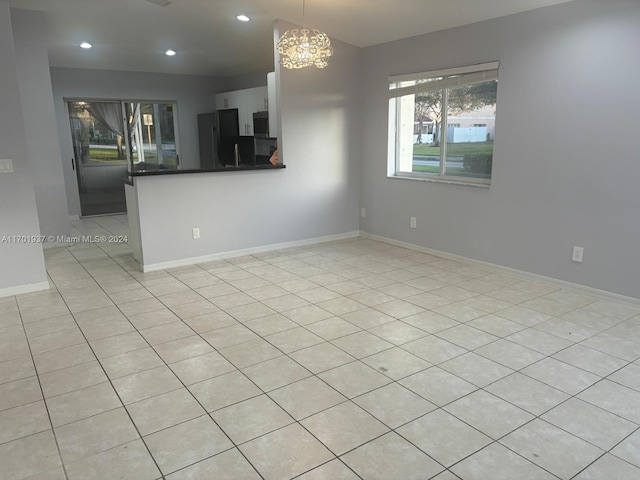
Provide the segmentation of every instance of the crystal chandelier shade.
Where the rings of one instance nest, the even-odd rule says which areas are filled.
[[[315,29],[311,30],[304,27],[300,29],[292,29],[287,31],[282,35],[277,44],[277,48],[280,55],[280,63],[284,68],[291,69],[298,69],[310,66],[314,66],[318,68],[325,68],[328,64],[328,58],[332,56],[333,50],[329,37],[324,33]],[[303,24],[304,26],[304,0],[303,1]]]

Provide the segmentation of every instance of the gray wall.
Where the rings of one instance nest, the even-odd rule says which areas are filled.
[[[70,228],[59,140],[55,122],[55,115],[46,42],[46,27],[43,12],[11,9],[11,15],[16,52],[21,99],[27,137],[27,150],[35,191],[41,231],[43,235],[69,235]]]
[[[308,222],[333,224],[340,223],[340,228],[333,227],[334,233],[359,229],[360,155],[361,121],[360,49],[332,38],[334,53],[325,69],[310,67],[298,70],[280,68],[276,54],[276,95],[279,101],[280,158],[294,177],[293,182],[300,181],[300,199],[306,194],[312,208],[305,207]],[[277,21],[274,33],[276,39],[288,29],[301,27],[282,21]],[[291,200],[296,201],[295,195]]]
[[[228,78],[228,91],[243,89],[265,86],[267,85],[267,72],[254,72],[248,74],[240,75]]]
[[[178,125],[181,150],[182,169],[199,168],[199,154],[197,120],[197,114],[215,112],[215,92],[226,91],[229,81],[224,77],[212,77],[94,70],[51,68],[51,74],[58,130],[61,147],[69,211],[69,215],[79,215],[77,180],[70,164],[73,152],[64,98],[177,101]]]
[[[582,0],[364,49],[362,74],[363,90],[362,117],[363,121],[361,205],[367,209],[367,217],[361,223],[362,231],[634,297],[640,298],[640,220],[638,114],[640,103],[640,54],[640,2],[629,0]],[[493,61],[500,60],[496,135],[491,189],[466,187],[387,178],[387,76]],[[572,245],[584,246],[584,263],[578,264],[571,261]],[[409,216],[418,218],[418,229],[409,229]]]
[[[6,1],[0,0],[0,86],[0,158],[13,158],[14,173],[0,173],[0,236],[29,235],[40,235],[34,189],[28,162],[27,145],[24,120],[21,104],[16,59],[9,7]],[[5,294],[9,288],[37,284],[46,282],[42,245],[37,243],[0,243],[0,295]]]
[[[336,41],[330,68],[279,72],[282,133],[280,140],[281,157],[288,168],[281,170],[215,173],[136,178],[141,222],[141,236],[144,247],[144,264],[149,265],[261,246],[358,231],[360,119],[359,115],[358,48]],[[192,240],[192,227],[200,227],[200,240]]]

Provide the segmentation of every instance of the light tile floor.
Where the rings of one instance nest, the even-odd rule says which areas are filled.
[[[126,243],[83,244],[45,250],[51,290],[0,299],[0,475],[4,480],[181,479],[439,479],[565,479],[640,480],[640,304],[603,300],[553,285],[360,238],[267,253],[144,274],[139,272]],[[74,235],[127,235],[126,215],[74,221]]]

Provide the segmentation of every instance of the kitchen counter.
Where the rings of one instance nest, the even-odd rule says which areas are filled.
[[[274,165],[268,164],[270,165],[251,165],[229,166],[207,169],[188,169],[184,170],[168,169],[140,170],[128,172],[125,182],[131,185],[134,177],[159,176],[170,175],[195,174],[202,173],[213,173],[239,171],[273,170],[285,169],[287,165],[280,164]]]

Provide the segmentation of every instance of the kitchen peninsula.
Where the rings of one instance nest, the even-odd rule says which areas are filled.
[[[284,180],[280,173],[287,167],[282,164],[270,165],[244,165],[195,170],[155,170],[130,172],[125,182],[125,191],[133,257],[144,272],[215,259],[221,254],[241,250],[250,249],[258,245],[254,228],[267,229],[281,212],[269,209],[269,199],[264,197],[264,187],[277,191],[279,186]]]
[[[187,162],[176,161],[176,165],[133,164],[125,182],[125,192],[133,256],[144,272],[206,261],[246,253],[269,244],[278,244],[291,238],[290,226],[286,219],[282,194],[291,184],[291,175],[284,175],[285,164],[270,164],[272,155],[277,148],[278,124],[278,104],[275,85],[275,72],[267,75],[266,86],[216,93],[216,110],[210,113],[198,113],[199,163],[193,157]]]

